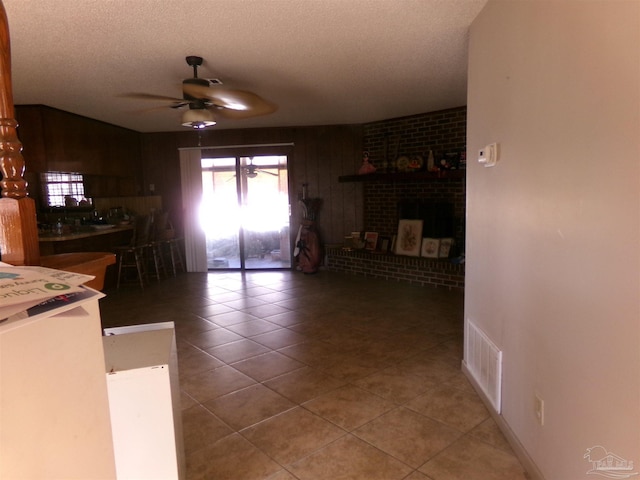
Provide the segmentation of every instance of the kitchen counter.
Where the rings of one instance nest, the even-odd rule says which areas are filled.
[[[65,258],[59,254],[78,254],[78,252],[92,252],[115,253],[117,247],[128,245],[131,241],[134,229],[133,225],[126,225],[122,226],[118,225],[113,228],[107,229],[82,231],[70,233],[66,233],[62,235],[49,234],[39,235],[39,246],[41,258],[48,256],[59,256],[61,257],[51,257],[52,260],[56,258]],[[104,282],[105,288],[109,288],[116,284],[117,271],[115,264],[108,262],[106,265],[106,270]],[[115,254],[112,258],[115,260]]]
[[[39,242],[61,242],[86,238],[96,237],[102,235],[110,235],[126,231],[133,231],[133,225],[124,225],[122,226],[114,226],[113,228],[96,230],[92,228],[89,230],[84,231],[72,232],[60,235],[52,233],[40,234],[38,238]]]
[[[65,253],[86,252],[115,252],[117,247],[129,244],[133,235],[133,225],[126,225],[124,226],[115,226],[114,228],[97,230],[90,230],[67,233],[61,235],[51,234],[42,234],[38,237],[41,256]]]

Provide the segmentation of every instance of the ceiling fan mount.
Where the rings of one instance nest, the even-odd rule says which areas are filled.
[[[198,76],[198,67],[202,66],[203,62],[203,58],[196,56],[187,56],[186,59],[187,64],[193,68],[193,78],[188,78],[183,80],[183,85],[198,85],[209,88],[210,84],[209,80],[200,78]],[[183,97],[187,100],[194,101],[200,101],[204,106],[205,101],[192,96],[185,92],[183,87]]]
[[[251,92],[227,87],[218,82],[213,83],[209,80],[198,77],[198,69],[203,63],[203,58],[198,56],[186,56],[186,63],[193,68],[193,77],[182,81],[182,98],[178,98],[142,93],[127,94],[123,96],[139,99],[170,101],[169,108],[180,109],[188,105],[189,109],[183,115],[181,125],[197,129],[201,129],[215,124],[217,118],[236,120],[264,115],[275,112],[277,108],[274,104]]]
[[[203,58],[198,56],[186,56],[186,61],[188,65],[194,68],[194,77],[197,77],[197,67],[201,66],[203,62]]]

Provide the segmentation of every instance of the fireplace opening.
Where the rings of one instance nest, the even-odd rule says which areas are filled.
[[[398,215],[398,219],[423,220],[423,226],[422,237],[435,238],[455,238],[455,225],[454,204],[451,202],[422,199],[405,199],[399,201],[397,207]]]

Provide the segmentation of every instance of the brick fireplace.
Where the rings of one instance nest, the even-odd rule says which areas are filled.
[[[386,161],[401,156],[421,156],[426,164],[429,152],[433,152],[436,165],[443,159],[451,163],[451,159],[460,159],[460,154],[466,150],[466,106],[451,109],[371,123],[364,125],[364,148],[369,152],[371,161],[377,169],[376,173],[366,178],[346,178],[341,181],[359,181],[363,182],[364,220],[365,230],[377,232],[382,236],[395,236],[402,211],[401,204],[424,203],[442,206],[442,210],[449,211],[454,245],[449,259],[437,259],[401,256],[360,251],[344,251],[337,247],[327,248],[327,269],[417,284],[459,289],[464,288],[464,265],[451,263],[451,257],[457,257],[463,252],[465,233],[465,173],[458,164],[455,170],[443,171],[442,175],[422,173],[396,173],[392,162]]]

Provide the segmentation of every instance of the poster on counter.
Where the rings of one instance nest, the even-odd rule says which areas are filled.
[[[48,300],[62,296],[81,293],[86,291],[86,287],[82,287],[82,284],[93,279],[93,276],[35,266],[25,266],[17,267],[0,262],[0,321],[25,311]]]

